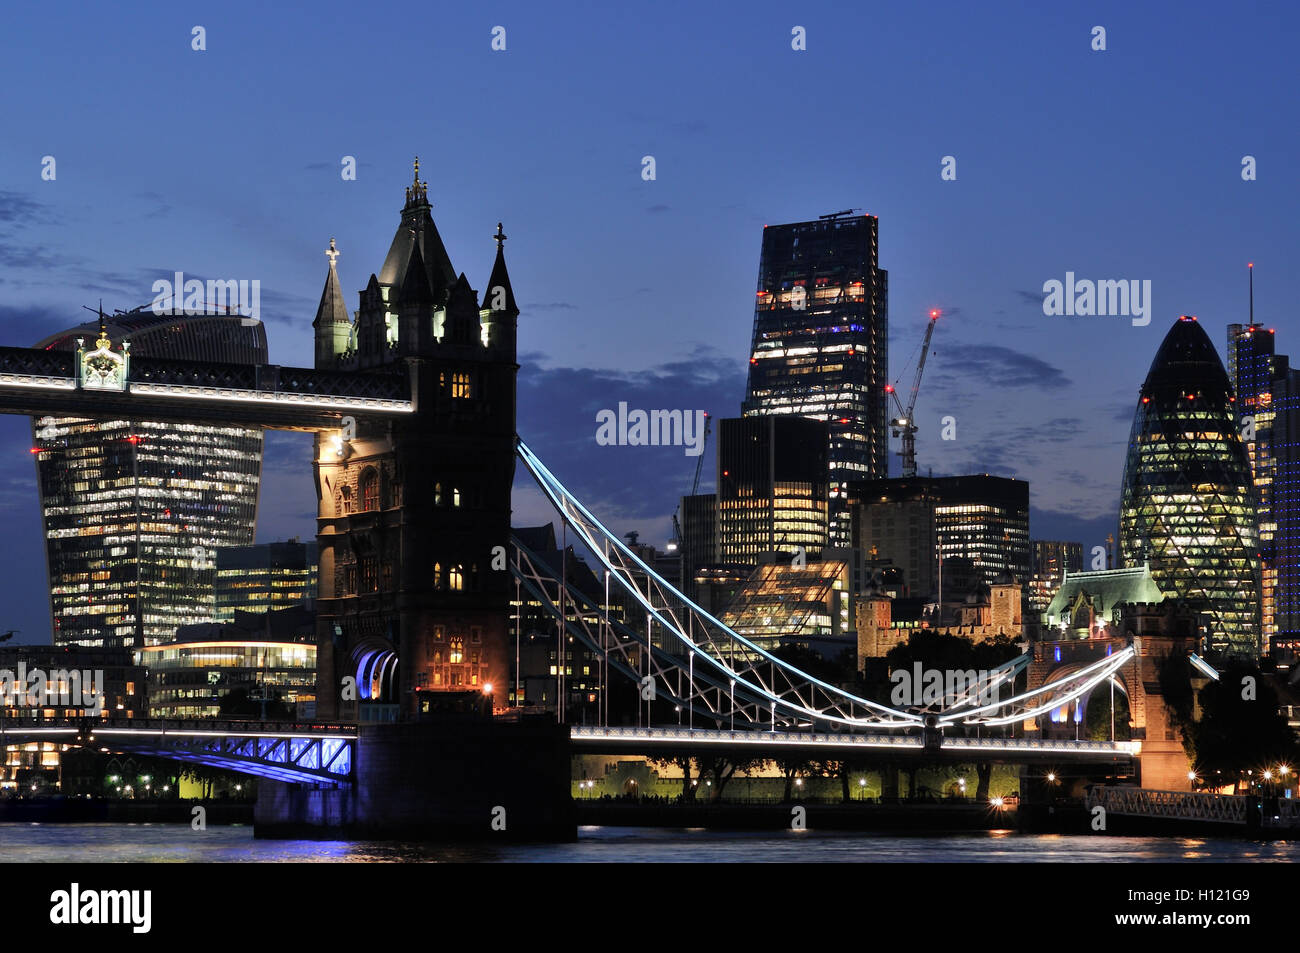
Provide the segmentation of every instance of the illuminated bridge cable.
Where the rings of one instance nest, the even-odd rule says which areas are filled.
[[[680,673],[692,665],[692,683],[701,680],[715,688],[715,701],[706,701],[707,716],[716,718],[721,706],[719,675],[726,678],[731,715],[738,713],[750,724],[799,728],[820,723],[843,728],[917,729],[930,717],[941,727],[957,725],[1004,725],[1032,718],[1065,705],[1110,679],[1134,655],[1132,646],[1070,674],[1008,699],[969,707],[973,700],[966,695],[938,713],[896,709],[855,695],[804,672],[735,632],[671,585],[598,520],[543,464],[521,439],[516,441],[517,454],[566,524],[575,531],[601,566],[667,633],[681,643],[687,657],[648,644],[647,664],[657,669],[661,678],[675,668],[679,684],[673,700],[682,700]],[[994,669],[998,684],[1019,674],[1030,660],[1027,654]],[[621,636],[639,649],[651,642],[649,634],[640,635],[623,628]],[[616,668],[638,679],[643,675],[625,657]],[[685,702],[698,711],[692,700],[700,696],[693,684],[686,692]],[[578,594],[566,590],[565,599]],[[582,640],[591,647],[590,634]]]
[[[772,710],[771,718],[795,725],[818,721],[850,727],[916,727],[922,723],[922,716],[861,698],[803,672],[735,632],[677,590],[636,555],[561,484],[522,441],[517,442],[518,455],[567,524],[575,531],[614,580],[643,606],[649,615],[680,641],[688,652],[694,652],[702,665],[714,668],[747,694],[761,698]],[[688,661],[678,657],[676,664],[683,667]],[[647,593],[658,596],[658,605]]]

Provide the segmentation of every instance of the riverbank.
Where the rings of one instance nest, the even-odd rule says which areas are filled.
[[[253,821],[253,804],[249,802],[219,801],[139,801],[128,799],[64,798],[16,798],[0,800],[0,823],[47,823],[51,824],[106,823],[136,824],[145,823],[192,823],[194,806],[203,806],[205,825],[251,825]]]
[[[869,832],[920,832],[935,833],[1015,829],[1017,825],[1015,806],[996,809],[978,803],[918,803],[906,804],[791,802],[704,802],[694,803],[579,799],[574,802],[580,826],[696,828],[743,831],[806,829]]]

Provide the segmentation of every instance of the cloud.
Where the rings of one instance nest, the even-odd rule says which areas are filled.
[[[670,210],[670,206],[660,203],[647,207],[646,211],[650,213],[662,213]]]
[[[1013,293],[1020,297],[1025,304],[1032,304],[1041,307],[1044,300],[1044,296],[1042,292],[1032,292],[1016,289]]]
[[[612,368],[541,367],[545,355],[527,354],[520,357],[517,431],[558,477],[603,520],[655,525],[649,521],[668,518],[676,507],[679,496],[689,493],[697,465],[702,469],[701,490],[713,485],[716,431],[701,456],[687,456],[684,447],[601,446],[595,442],[597,412],[607,409],[617,412],[620,401],[629,409],[703,411],[715,418],[738,416],[745,385],[745,366],[709,347],[698,346],[684,358],[637,371]],[[517,487],[530,482],[520,473]]]
[[[577,306],[566,302],[548,302],[550,303],[529,304],[525,306],[523,310],[528,311],[572,310],[577,310]]]
[[[34,224],[45,221],[45,205],[20,193],[0,190],[0,222],[10,225],[23,225]]]
[[[1043,360],[1027,353],[998,345],[976,344],[958,344],[944,349],[946,367],[937,380],[950,382],[965,379],[974,379],[1001,388],[1029,387],[1043,389],[1052,389],[1069,386],[1070,382],[1062,370]],[[947,364],[948,358],[955,359]]]

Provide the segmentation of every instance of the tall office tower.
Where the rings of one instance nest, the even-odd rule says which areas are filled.
[[[1236,422],[1250,461],[1257,498],[1261,576],[1261,650],[1268,654],[1275,627],[1277,575],[1276,556],[1276,525],[1272,512],[1275,473],[1274,434],[1275,409],[1273,404],[1272,383],[1274,376],[1274,331],[1255,323],[1253,317],[1253,271],[1252,267],[1251,319],[1248,325],[1232,324],[1228,325],[1227,367],[1229,379],[1235,391]]]
[[[263,613],[315,601],[317,593],[317,543],[313,540],[303,543],[295,538],[287,541],[219,549],[216,554],[215,601],[214,620],[221,622],[234,622],[236,610]]]
[[[848,546],[851,531],[845,487],[851,481],[888,476],[886,391],[888,367],[887,272],[878,268],[878,221],[875,216],[838,213],[814,221],[764,227],[747,390],[742,415],[801,415],[829,423],[828,485],[831,543]]]
[[[1120,551],[1125,566],[1134,567],[1149,562],[1155,583],[1171,597],[1195,603],[1208,617],[1210,647],[1244,658],[1257,658],[1260,650],[1260,577],[1256,498],[1250,460],[1238,431],[1234,396],[1228,376],[1208,336],[1194,317],[1184,316],[1174,323],[1158,350],[1140,392],[1125,465],[1120,512]]]
[[[695,599],[698,593],[695,575],[699,568],[717,563],[717,546],[716,523],[717,501],[716,494],[698,494],[680,497],[681,533],[678,552],[681,562],[679,577],[681,581],[680,590],[691,599]]]
[[[263,442],[261,430],[235,426],[167,423],[138,419],[96,420],[47,416],[33,419],[33,444],[45,532],[54,643],[90,646],[139,647],[173,640],[178,626],[213,618],[216,549],[253,543]],[[177,316],[136,310],[82,325],[44,339],[36,347],[91,352],[100,342],[129,343],[131,359],[164,358],[259,364],[268,362],[265,326],[233,316]]]
[[[905,590],[910,596],[925,597],[937,594],[944,583],[940,576],[946,564],[958,559],[967,560],[978,581],[991,587],[1009,577],[1023,587],[1030,577],[1029,514],[1028,484],[1023,481],[986,475],[927,478],[919,477],[859,482],[850,488],[854,530],[853,545],[871,558],[889,560],[903,570]]]
[[[1286,356],[1278,355],[1273,358],[1273,376],[1270,384],[1272,417],[1271,424],[1271,523],[1274,533],[1271,546],[1264,552],[1271,557],[1271,569],[1274,574],[1274,625],[1269,651],[1280,664],[1293,665],[1300,661],[1300,370],[1292,369]]]
[[[418,179],[418,162],[388,253],[378,274],[369,275],[353,322],[343,301],[334,246],[315,322],[317,369],[345,368],[412,387],[416,410],[397,422],[362,418],[336,434],[317,435],[315,465],[318,494],[319,593],[318,606],[319,716],[379,720],[417,717],[458,701],[439,697],[444,692],[475,692],[506,701],[513,636],[507,625],[514,588],[508,573],[492,567],[510,538],[510,502],[516,453],[515,402],[517,307],[504,257],[505,236],[498,223],[495,256],[482,298],[454,268],[433,220],[426,184]],[[345,696],[347,679],[355,679],[358,698]]]
[[[1031,574],[1029,584],[1028,604],[1031,610],[1038,613],[1045,611],[1062,584],[1066,572],[1076,573],[1082,571],[1082,544],[1077,542],[1042,540],[1031,540]]]
[[[827,424],[794,415],[723,419],[719,421],[716,529],[718,561],[725,564],[756,566],[761,555],[774,551],[816,553],[828,545],[827,504]]]

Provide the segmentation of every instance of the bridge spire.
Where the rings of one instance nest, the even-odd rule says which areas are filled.
[[[484,297],[482,309],[495,312],[508,312],[517,316],[519,311],[512,289],[504,256],[504,242],[507,237],[503,231],[503,224],[499,222],[495,237],[497,245],[495,261]]]

